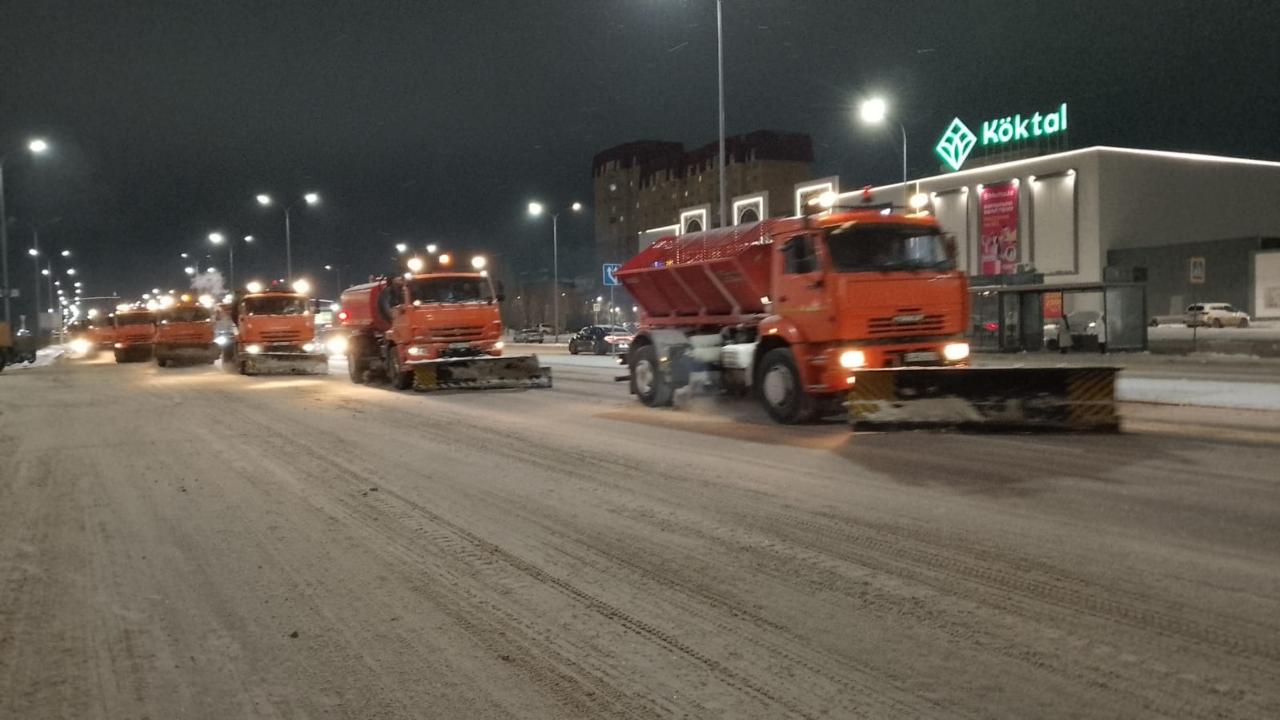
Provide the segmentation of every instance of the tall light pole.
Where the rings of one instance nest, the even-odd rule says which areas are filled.
[[[888,104],[882,97],[872,97],[861,102],[859,109],[859,115],[862,122],[869,125],[879,125],[885,122],[888,116]],[[904,194],[908,193],[906,186],[908,178],[907,155],[907,137],[904,125],[899,120],[898,124],[901,132],[902,144],[902,181]]]
[[[552,342],[558,342],[560,331],[559,311],[560,307],[560,290],[558,270],[558,219],[559,211],[550,213],[552,219],[553,231],[553,304],[553,329],[556,339]],[[548,211],[542,203],[534,201],[528,204],[528,214],[533,217],[539,217]],[[580,202],[573,202],[568,209],[572,212],[577,213],[582,211],[583,207]]]
[[[292,282],[291,230],[291,224],[290,215],[295,203],[286,203],[284,207],[286,250],[286,282]],[[302,195],[301,201],[310,206],[316,205],[321,201],[318,192],[307,192]],[[275,201],[270,194],[261,193],[256,196],[257,202],[262,206],[267,207],[273,205]]]
[[[235,289],[234,262],[234,252],[235,240],[229,240],[222,232],[213,232],[208,235],[208,240],[215,246],[226,244],[228,249],[229,256],[228,257],[229,262],[228,266],[229,274],[228,278],[229,287]],[[243,236],[243,242],[250,245],[254,240],[254,236],[250,235]]]
[[[9,279],[8,256],[8,241],[7,232],[8,218],[5,206],[4,163],[7,155],[0,154],[0,294],[3,294],[4,322],[11,324],[11,292]],[[45,140],[36,137],[27,143],[27,148],[32,154],[39,155],[47,151],[49,146]]]
[[[728,218],[726,178],[726,142],[725,137],[726,131],[724,91],[723,29],[722,24],[722,0],[716,0],[718,91],[719,146],[718,168],[719,172],[719,205],[720,227],[726,227]]]
[[[327,264],[323,266],[324,270],[332,272],[335,274],[336,289],[335,300],[339,299],[342,293],[343,287],[342,288],[341,269],[339,266],[332,264]]]

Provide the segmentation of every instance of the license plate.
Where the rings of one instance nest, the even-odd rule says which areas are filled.
[[[940,357],[938,353],[925,351],[926,352],[913,352],[905,353],[903,357],[905,362],[909,363],[932,362],[938,361]]]

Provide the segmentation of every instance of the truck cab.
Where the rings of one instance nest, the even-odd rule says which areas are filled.
[[[316,339],[315,318],[311,300],[303,293],[281,287],[261,288],[255,285],[248,293],[235,300],[230,312],[235,328],[234,336],[224,340],[223,359],[225,368],[245,374],[257,374],[263,372],[311,373],[322,374],[328,372],[328,357]]]
[[[218,357],[217,347],[214,342],[213,314],[209,307],[185,297],[170,306],[158,310],[156,314],[157,321],[154,344],[154,356],[157,366],[166,367],[180,363],[212,364]]]
[[[113,318],[114,334],[113,346],[115,362],[120,363],[135,361],[144,361],[151,358],[155,341],[157,317],[154,312],[145,308],[133,307],[118,309]]]

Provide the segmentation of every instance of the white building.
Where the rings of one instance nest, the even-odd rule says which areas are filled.
[[[1107,147],[1094,147],[977,167],[872,189],[869,199],[860,191],[841,193],[839,205],[903,203],[915,193],[924,193],[943,227],[958,238],[961,265],[978,281],[1027,270],[1042,274],[1046,283],[1098,282],[1105,280],[1139,280],[1147,283],[1147,303],[1151,314],[1175,314],[1192,301],[1224,301],[1248,310],[1255,317],[1280,317],[1280,162]],[[797,187],[797,195],[811,191],[812,183]]]

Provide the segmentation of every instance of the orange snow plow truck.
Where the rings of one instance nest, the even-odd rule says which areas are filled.
[[[348,332],[347,357],[351,381],[362,384],[372,377],[386,378],[394,388],[422,391],[481,388],[535,388],[552,386],[550,368],[540,366],[536,355],[504,357],[498,295],[486,273],[441,271],[391,276],[350,288],[342,293],[338,320]]]
[[[151,359],[155,340],[157,318],[154,312],[141,306],[123,307],[113,314],[113,344],[114,358],[116,363],[143,361]]]
[[[1118,427],[1114,399],[1114,368],[970,368],[966,332],[970,316],[967,277],[957,268],[955,243],[929,215],[840,208],[807,217],[778,218],[726,228],[662,238],[627,262],[616,275],[642,310],[641,326],[625,358],[632,392],[648,406],[671,405],[676,392],[707,388],[755,394],[769,415],[779,423],[799,423],[846,410],[853,426],[1113,430]]]
[[[315,319],[308,296],[277,283],[265,288],[251,282],[248,293],[234,301],[229,313],[236,329],[234,335],[221,338],[224,369],[247,375],[268,374],[328,374],[328,355],[316,339]]]
[[[159,368],[181,364],[212,364],[218,357],[218,351],[214,341],[213,317],[210,308],[184,295],[172,305],[160,309],[155,313],[157,322],[154,339],[154,358]]]

